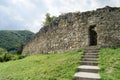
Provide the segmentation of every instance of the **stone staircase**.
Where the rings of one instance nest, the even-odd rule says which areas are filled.
[[[98,66],[98,52],[99,48],[94,46],[92,47],[88,47],[83,50],[85,50],[83,55],[82,58],[81,62],[79,63],[81,64],[78,68],[78,72],[74,75],[74,79],[77,80],[101,80],[101,78],[99,74],[98,73],[100,68]]]

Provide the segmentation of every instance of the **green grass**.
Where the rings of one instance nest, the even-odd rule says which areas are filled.
[[[114,49],[107,48],[105,49],[101,49],[99,53],[100,55],[99,54],[100,59],[99,57],[99,62],[100,64],[99,65],[101,69],[100,72],[100,74],[102,78],[102,80],[120,80],[120,48]]]
[[[41,55],[37,55],[29,56],[25,58],[20,60],[12,61],[1,63],[0,64],[0,80],[72,80],[73,78],[74,73],[76,72],[76,68],[79,64],[80,59],[82,54],[82,52],[77,52],[77,51],[75,52],[67,52],[59,54],[60,53],[56,54],[51,54]]]

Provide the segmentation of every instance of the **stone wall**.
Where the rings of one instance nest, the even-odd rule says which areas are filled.
[[[90,46],[90,30],[89,32],[90,26],[95,26],[95,30],[97,34],[97,46],[106,47],[116,46],[120,46],[120,8],[114,7],[108,7],[107,5],[107,7],[99,9],[98,9],[95,11],[90,11],[81,13],[79,12],[73,13],[69,13],[62,15],[61,15],[54,20],[49,26],[45,26],[42,28],[40,30],[33,39],[28,42],[24,47],[23,51],[23,55],[25,53],[31,54],[46,53],[53,53],[67,51],[74,50],[78,48],[82,48],[88,46]]]

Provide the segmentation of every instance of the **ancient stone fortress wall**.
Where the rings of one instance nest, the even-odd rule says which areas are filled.
[[[74,50],[80,48],[82,48],[88,46],[98,46],[105,47],[120,46],[120,7],[107,7],[109,6],[102,8],[98,9],[95,11],[89,11],[80,13],[80,12],[73,13],[69,13],[62,15],[61,15],[54,20],[49,26],[45,26],[42,28],[40,30],[33,39],[32,39],[24,46],[23,53],[35,54],[42,53],[52,53]]]

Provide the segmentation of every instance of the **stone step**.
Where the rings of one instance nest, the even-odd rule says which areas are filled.
[[[82,48],[85,50],[86,49],[91,49],[89,50],[94,49],[100,49],[100,46],[90,46]]]
[[[88,50],[86,51],[91,50],[95,50],[99,51],[99,49],[91,49],[87,48],[89,49],[84,49],[84,51]]]
[[[99,50],[84,50],[85,53],[98,53]]]
[[[82,65],[78,67],[78,71],[85,72],[99,73],[97,72],[101,69],[97,66],[92,66],[86,65]]]
[[[98,61],[98,58],[82,58],[82,61]]]
[[[78,72],[74,75],[74,79],[77,80],[101,80],[100,75],[96,73],[83,72]]]
[[[98,55],[98,53],[83,53],[86,55]]]
[[[96,56],[95,57],[97,56],[98,57],[97,53],[96,55],[94,54],[85,54],[82,56],[92,56],[90,57],[94,56],[92,57]]]
[[[80,61],[80,64],[83,65],[92,65],[97,66],[98,64],[98,62],[96,61]]]
[[[98,58],[100,56],[96,55],[83,55],[82,58]]]
[[[86,50],[100,50],[98,49],[91,49],[87,48],[89,49],[83,49]]]

